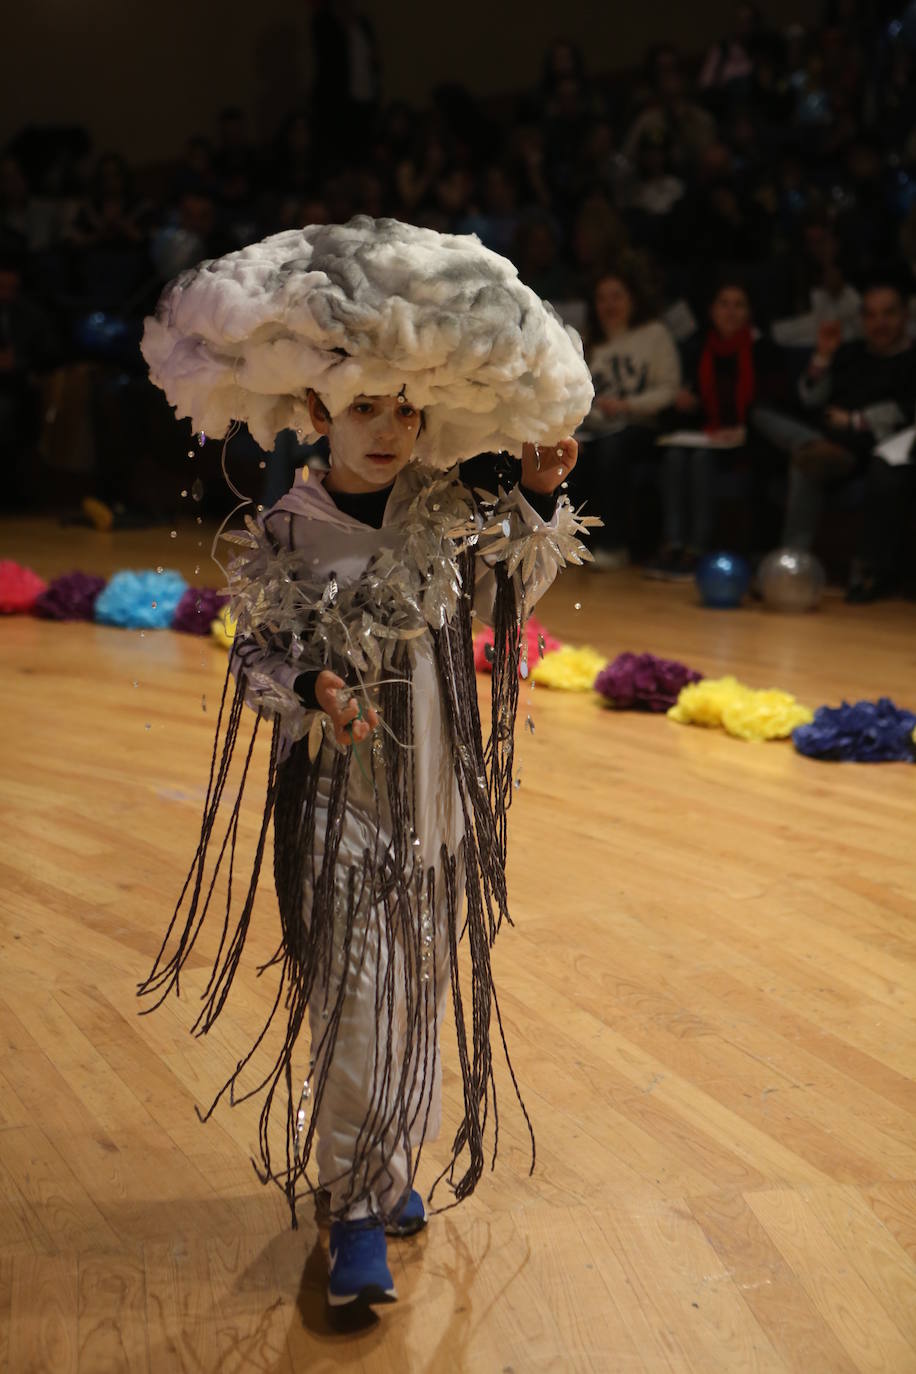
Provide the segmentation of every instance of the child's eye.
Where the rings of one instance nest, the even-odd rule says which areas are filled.
[[[411,405],[403,405],[399,407],[399,413],[403,419],[411,419],[415,417],[417,412]]]
[[[356,414],[368,414],[372,412],[373,408],[371,403],[367,402],[354,402],[351,408]]]

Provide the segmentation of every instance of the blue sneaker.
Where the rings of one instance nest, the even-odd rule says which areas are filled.
[[[411,1189],[404,1202],[385,1225],[385,1233],[389,1236],[402,1238],[414,1235],[425,1227],[428,1219],[423,1198],[415,1189]]]
[[[353,1304],[368,1305],[395,1301],[397,1297],[393,1279],[388,1265],[384,1228],[380,1222],[371,1218],[337,1221],[331,1225],[329,1248],[329,1279],[327,1292],[328,1304],[335,1309]]]

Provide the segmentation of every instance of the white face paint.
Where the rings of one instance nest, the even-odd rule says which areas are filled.
[[[348,409],[334,418],[328,431],[332,468],[332,488],[354,492],[365,492],[388,486],[411,459],[420,426],[420,414],[413,406],[392,396],[378,397],[358,396]]]

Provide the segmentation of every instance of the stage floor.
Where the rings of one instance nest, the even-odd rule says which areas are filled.
[[[207,640],[14,618],[0,622],[0,1370],[39,1372],[312,1371],[658,1374],[847,1374],[916,1368],[916,766],[818,765],[783,744],[749,744],[659,718],[603,711],[593,699],[522,687],[519,786],[512,812],[511,890],[516,927],[500,936],[495,956],[507,1033],[538,1141],[538,1168],[528,1177],[525,1130],[503,1082],[500,1161],[467,1205],[434,1218],[422,1237],[390,1245],[400,1301],[363,1333],[339,1336],[324,1321],[325,1243],[307,1208],[293,1233],[280,1195],[259,1185],[249,1161],[256,1144],[257,1108],[221,1106],[206,1127],[196,1121],[259,1025],[271,988],[243,975],[207,1041],[186,1034],[207,969],[199,958],[180,1001],[139,1019],[133,990],[153,958],[195,847],[226,656]],[[836,594],[812,617],[701,610],[691,588],[573,570],[546,597],[539,614],[556,635],[606,652],[646,649],[761,686],[784,686],[812,705],[882,695],[916,703],[916,606],[899,602],[849,609]],[[0,521],[0,556],[29,563],[45,575],[166,564],[191,575],[210,539],[196,527],[104,536],[37,521]],[[248,967],[277,944],[275,903],[264,895]],[[455,1081],[446,1031],[446,1133],[455,1120]],[[432,1181],[443,1151],[431,1146],[420,1181]]]

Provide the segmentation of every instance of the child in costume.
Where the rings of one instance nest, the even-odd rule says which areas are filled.
[[[143,339],[152,377],[200,432],[219,433],[241,418],[264,447],[286,426],[328,435],[332,467],[323,479],[307,471],[271,510],[228,538],[241,550],[228,569],[236,629],[198,852],[163,947],[143,990],[160,1001],[173,989],[201,928],[225,854],[231,855],[225,928],[197,1028],[207,1031],[221,1010],[241,956],[271,819],[282,935],[275,1012],[288,1015],[283,1043],[262,1088],[261,1175],[282,1185],[292,1208],[313,1153],[332,1221],[328,1297],[334,1307],[395,1297],[384,1233],[409,1234],[426,1224],[426,1209],[414,1185],[423,1142],[436,1136],[441,1114],[440,1026],[452,990],[464,1108],[446,1173],[457,1202],[472,1191],[484,1168],[486,1129],[497,1117],[491,1038],[504,1042],[490,964],[490,948],[507,913],[506,816],[512,793],[513,735],[525,617],[563,565],[589,557],[579,538],[584,526],[558,491],[577,458],[572,432],[590,406],[591,386],[579,341],[517,278],[514,267],[474,239],[359,217],[346,225],[293,230],[193,270],[168,287]],[[272,730],[265,807],[251,875],[232,928],[232,876],[239,814],[254,743],[248,746],[240,788],[226,791],[245,703]],[[463,481],[457,463],[483,451],[521,453],[521,483],[510,491],[476,492]],[[495,630],[489,738],[482,740],[472,651],[475,617]],[[293,1090],[293,1060],[307,1019],[311,1062],[302,1095]],[[286,1148],[282,1166],[273,1163],[269,1129],[278,1099],[285,1116]],[[271,1023],[222,1091],[233,1090]],[[468,968],[459,967],[459,941],[466,936]]]

